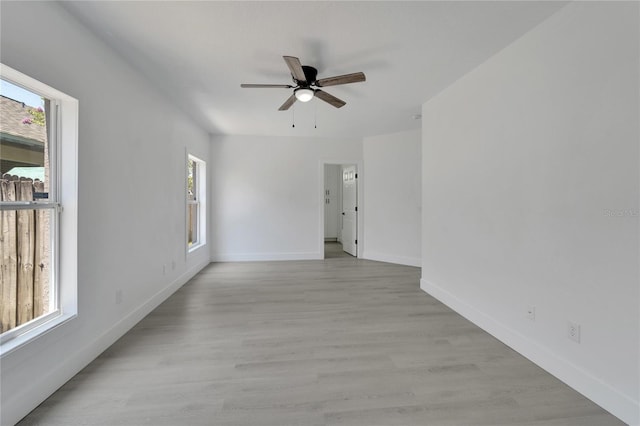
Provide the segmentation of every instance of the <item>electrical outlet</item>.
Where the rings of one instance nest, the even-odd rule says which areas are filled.
[[[571,322],[568,322],[568,328],[567,330],[568,338],[580,344],[580,340],[581,328],[579,324]]]
[[[532,320],[530,321],[535,321],[535,306],[528,306],[526,311],[526,315],[527,319]]]
[[[123,293],[121,289],[117,289],[115,295],[115,303],[117,304],[121,304],[123,300]]]

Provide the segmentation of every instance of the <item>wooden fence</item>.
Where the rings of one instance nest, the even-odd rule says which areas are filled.
[[[52,209],[39,209],[37,210],[22,210],[0,211],[0,319],[2,333],[47,313],[49,309],[51,260],[50,239]],[[44,183],[38,180],[34,181],[13,176],[4,175],[0,180],[0,201],[33,201],[35,192],[44,193]]]

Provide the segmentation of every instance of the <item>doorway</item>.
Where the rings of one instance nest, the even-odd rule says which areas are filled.
[[[348,257],[358,257],[358,165],[351,163],[338,164],[334,163],[324,163],[322,168],[323,178],[323,209],[322,220],[323,238],[322,242],[324,258]]]

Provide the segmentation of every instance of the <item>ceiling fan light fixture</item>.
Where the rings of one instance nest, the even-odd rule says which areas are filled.
[[[314,96],[314,90],[307,88],[299,88],[294,91],[295,95],[298,101],[303,102],[307,102],[311,100]]]

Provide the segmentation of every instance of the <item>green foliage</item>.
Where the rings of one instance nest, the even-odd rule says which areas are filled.
[[[43,109],[39,107],[40,108],[29,108],[28,112],[32,117],[32,122],[41,126],[45,126],[45,113]]]
[[[194,163],[192,160],[188,160],[187,166],[188,168],[188,188],[189,198],[192,199],[194,194],[194,181],[193,176],[194,168]]]

